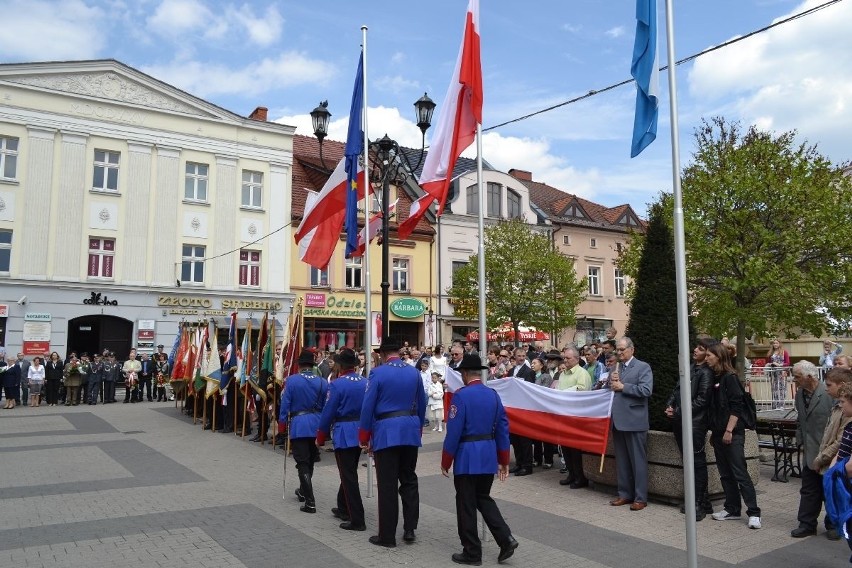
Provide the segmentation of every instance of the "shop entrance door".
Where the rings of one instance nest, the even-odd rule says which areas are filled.
[[[125,360],[132,345],[133,333],[133,322],[122,318],[106,315],[90,315],[71,319],[68,324],[68,352],[76,351],[79,356],[82,352],[88,352],[92,357],[94,353],[99,353],[106,349],[115,352],[118,360]]]

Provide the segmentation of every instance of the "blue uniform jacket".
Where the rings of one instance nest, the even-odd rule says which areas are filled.
[[[302,438],[314,438],[319,424],[320,414],[325,403],[328,384],[326,380],[311,373],[304,372],[289,376],[286,380],[286,386],[282,395],[279,417],[280,421],[287,421],[290,414],[289,433],[291,439]],[[306,411],[306,414],[298,414]]]
[[[358,433],[361,410],[363,403],[367,380],[362,376],[353,372],[341,376],[330,382],[325,403],[316,434],[318,443],[322,444],[327,439],[332,428],[332,438],[335,449],[358,447],[359,443]]]
[[[454,393],[448,415],[447,432],[443,447],[442,468],[446,470],[453,464],[453,475],[476,474],[497,474],[499,464],[506,465],[509,461],[509,425],[507,416],[500,397],[495,391],[476,380]],[[493,439],[463,441],[463,438],[473,436],[487,436],[493,433]]]
[[[375,368],[371,371],[367,384],[365,396],[361,412],[359,439],[364,444],[371,440],[371,448],[375,451],[396,446],[421,446],[422,428],[425,419],[426,399],[420,372],[397,357],[388,360],[385,364]],[[413,413],[400,416],[378,419],[382,414],[410,411]]]

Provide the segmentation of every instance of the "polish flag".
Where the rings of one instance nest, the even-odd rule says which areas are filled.
[[[605,453],[611,422],[611,409],[614,393],[609,390],[583,391],[562,391],[545,387],[514,378],[490,379],[487,384],[499,395],[508,415],[510,432],[525,437],[599,454]],[[449,369],[444,379],[448,389],[453,391],[460,387],[461,379],[458,373]]]
[[[309,231],[301,236],[297,233],[298,252],[300,260],[318,269],[325,269],[330,261],[336,247],[345,220],[345,210],[342,206],[339,210],[327,213],[326,217]],[[305,211],[315,211],[320,207],[319,203],[322,198],[322,193],[318,193],[308,190]],[[303,219],[303,223],[308,219],[307,214]]]
[[[313,205],[306,204],[303,218],[295,234],[296,243],[300,242],[312,230],[322,224],[331,216],[340,211],[345,211],[347,184],[347,175],[345,169],[345,159],[341,159],[319,193]],[[359,162],[357,182],[358,186],[358,199],[363,198],[365,185],[363,167]]]
[[[432,201],[438,201],[438,215],[442,215],[457,157],[475,140],[477,125],[482,123],[483,92],[480,52],[479,13],[479,0],[469,0],[462,43],[453,75],[443,103],[433,139],[418,182],[429,198],[417,208],[412,207],[409,219],[399,225],[398,234],[403,239],[407,238]]]
[[[351,253],[351,258],[364,256],[367,241],[372,242],[382,228],[382,214],[380,210],[370,218],[368,225],[361,229],[358,236],[357,248]],[[390,204],[388,209],[389,217],[394,213],[398,200]],[[369,239],[367,236],[367,230],[369,226]]]

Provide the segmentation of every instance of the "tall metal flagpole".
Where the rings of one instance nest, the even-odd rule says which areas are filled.
[[[368,114],[367,81],[367,26],[362,24],[362,55],[363,63],[362,67],[363,75],[362,79],[363,97],[363,115],[362,119],[364,140],[363,145],[363,156],[365,207],[365,231],[364,278],[363,283],[365,291],[365,336],[364,340],[365,360],[365,375],[369,376],[372,362],[372,313],[371,290],[370,251],[370,230],[369,226],[372,200],[372,189],[369,179],[369,143],[367,118]],[[367,497],[371,499],[373,492],[373,476],[372,457],[368,454],[367,463]],[[388,223],[389,219],[382,219],[382,223]]]
[[[678,336],[679,365],[683,444],[687,561],[688,568],[698,568],[696,521],[694,508],[697,501],[695,493],[694,458],[689,357],[690,352],[688,326],[684,223],[680,170],[676,74],[674,42],[673,0],[666,0],[666,26],[671,135],[672,169],[674,196],[674,225]]]
[[[484,220],[484,209],[486,205],[483,176],[482,155],[482,137],[481,124],[477,124],[476,136],[477,152],[477,177],[479,204],[478,211],[478,259],[479,303],[478,307],[479,317],[479,353],[484,365],[487,357],[487,339],[485,289],[486,285],[485,272]],[[482,370],[483,384],[487,379],[487,371]],[[452,176],[452,171],[447,173]]]

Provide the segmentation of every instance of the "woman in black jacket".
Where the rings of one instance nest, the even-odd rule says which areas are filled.
[[[744,390],[731,363],[729,353],[726,347],[720,343],[709,346],[705,359],[713,374],[709,412],[711,436],[711,443],[715,451],[717,466],[725,495],[724,509],[712,515],[714,520],[737,520],[741,518],[742,501],[746,503],[749,529],[761,529],[761,512],[757,502],[755,489],[748,472],[744,449],[745,431],[741,420],[744,407]]]
[[[59,392],[63,377],[64,364],[58,353],[54,351],[50,354],[50,359],[44,363],[45,369],[45,381],[46,401],[49,406],[56,406],[59,396]]]

